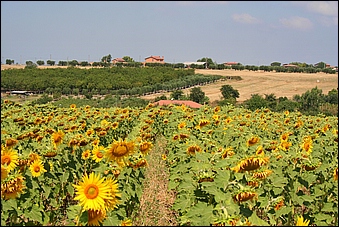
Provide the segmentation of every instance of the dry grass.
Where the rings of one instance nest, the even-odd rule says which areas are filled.
[[[137,214],[133,218],[133,226],[177,226],[177,215],[171,208],[175,200],[175,192],[171,191],[168,191],[168,186],[169,174],[166,167],[165,163],[162,159],[162,154],[165,154],[166,139],[162,138],[158,137],[153,149],[150,152],[148,156],[148,166],[146,170],[144,183],[143,186],[144,188],[142,196],[140,200],[140,206]]]
[[[295,94],[301,95],[307,91],[317,86],[317,88],[322,90],[323,94],[327,94],[330,90],[338,88],[338,74],[332,74],[318,73],[314,74],[306,73],[282,73],[244,70],[240,71],[232,70],[220,70],[196,69],[195,73],[199,74],[229,76],[239,76],[243,79],[239,81],[233,80],[228,80],[202,86],[201,89],[210,100],[212,102],[222,100],[222,95],[220,89],[222,86],[227,84],[238,90],[240,96],[237,100],[237,102],[242,102],[248,99],[250,99],[252,94],[258,94],[264,97],[265,94],[273,94],[277,97],[286,97],[291,100]],[[159,93],[140,97],[149,100],[154,100],[157,96],[166,95],[169,99],[171,92]],[[185,95],[189,94],[191,88],[183,89]]]

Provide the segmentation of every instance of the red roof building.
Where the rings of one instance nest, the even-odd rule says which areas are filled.
[[[119,63],[123,63],[126,61],[124,59],[120,58],[116,58],[112,60],[113,65],[114,64]]]
[[[164,56],[160,57],[161,56],[152,56],[145,58],[145,63],[149,63],[147,62],[154,63],[164,63]]]
[[[194,108],[200,108],[202,105],[193,101],[185,100],[162,100],[155,102],[154,105],[164,106],[169,105],[186,105],[187,107]]]

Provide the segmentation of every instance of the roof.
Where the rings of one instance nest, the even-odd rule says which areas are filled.
[[[235,65],[239,63],[237,62],[227,62],[223,64],[231,65]]]
[[[124,62],[126,61],[122,58],[116,58],[111,61]]]
[[[156,56],[152,56],[144,58],[146,59],[153,58],[157,60],[164,60],[164,57]]]
[[[200,108],[202,105],[193,101],[185,100],[162,100],[155,102],[154,105],[164,106],[165,105],[172,105],[170,104],[176,105],[174,104],[179,105],[185,105],[192,108]]]

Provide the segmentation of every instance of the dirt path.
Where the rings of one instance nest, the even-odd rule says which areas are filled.
[[[166,140],[159,137],[156,142],[152,150],[150,151],[148,159],[148,166],[145,173],[145,178],[143,186],[144,186],[143,193],[140,200],[140,206],[138,212],[133,219],[133,226],[177,226],[178,224],[176,220],[177,216],[175,212],[171,210],[171,208],[175,200],[175,195],[173,191],[168,191],[168,187],[169,175],[165,163],[162,159],[162,154],[165,154]]]
[[[257,72],[245,70],[240,71],[230,70],[209,70],[203,69],[194,71],[198,74],[232,76],[241,76],[242,80],[238,81],[229,80],[206,85],[200,87],[207,97],[209,97],[211,102],[222,99],[220,89],[222,86],[228,84],[239,91],[240,97],[236,99],[239,103],[251,98],[251,94],[258,94],[264,96],[264,95],[273,93],[277,97],[286,97],[291,100],[296,93],[300,95],[313,88],[318,87],[318,89],[322,89],[323,94],[327,94],[330,90],[338,88],[338,74],[332,74],[318,73],[314,74],[304,73],[287,73],[265,72]],[[140,97],[149,100],[151,100],[158,96],[165,95],[169,98],[171,92],[153,94]],[[185,95],[189,94],[191,88],[183,89]]]

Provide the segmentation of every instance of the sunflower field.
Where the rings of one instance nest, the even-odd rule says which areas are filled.
[[[161,136],[166,139],[167,145],[162,155],[170,174],[168,190],[176,191],[176,200],[171,208],[179,214],[178,223],[184,226],[206,225],[211,226],[260,225],[319,225],[338,226],[338,117],[302,115],[298,112],[272,112],[267,109],[252,111],[232,106],[204,106],[197,110],[182,106],[170,106],[164,107],[149,105],[143,108],[94,108],[90,106],[77,107],[74,103],[67,108],[57,107],[51,104],[38,105],[20,104],[7,100],[2,100],[1,107],[1,225],[107,225],[122,226],[133,225],[132,216],[138,209],[143,191],[142,185],[145,175],[149,151],[154,148],[155,141]]]

